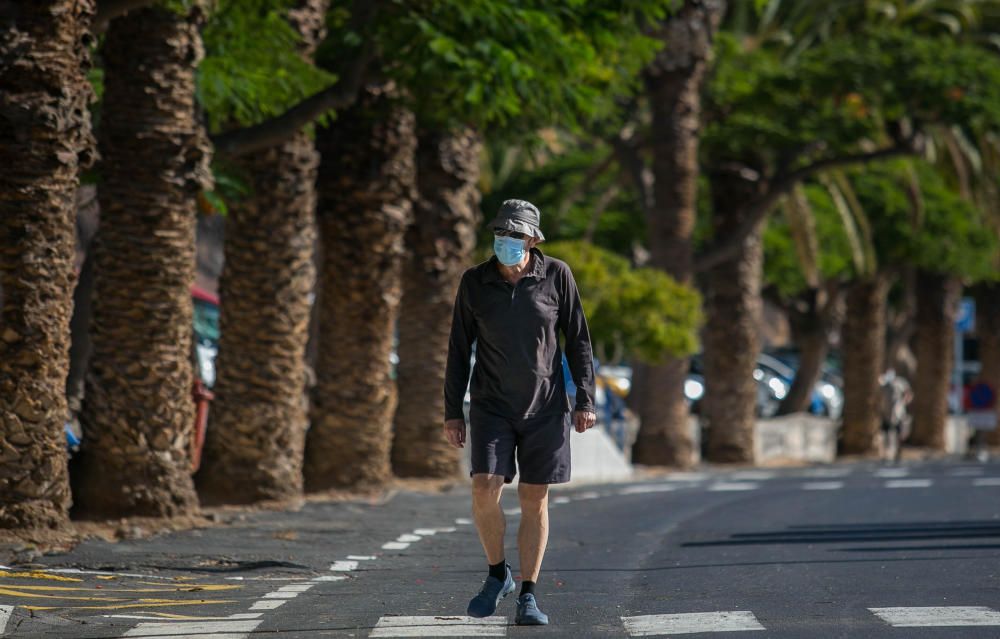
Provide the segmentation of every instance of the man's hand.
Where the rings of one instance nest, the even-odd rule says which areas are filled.
[[[464,448],[464,444],[466,439],[466,425],[464,419],[453,419],[444,421],[444,434],[449,443],[456,448]]]
[[[576,431],[579,433],[583,433],[594,426],[596,422],[596,415],[594,412],[584,411],[573,411],[573,419]]]

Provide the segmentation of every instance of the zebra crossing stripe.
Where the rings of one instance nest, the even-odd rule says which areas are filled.
[[[941,627],[964,626],[1000,626],[1000,612],[990,608],[981,606],[951,606],[949,607],[904,607],[868,608],[871,612],[893,627]]]
[[[371,638],[392,637],[460,637],[505,636],[508,622],[506,617],[475,618],[463,616],[383,616],[378,622],[370,635]]]
[[[215,637],[225,637],[229,639],[244,639],[262,623],[261,619],[254,620],[198,621],[190,622],[186,621],[144,622],[139,624],[125,633],[122,637],[157,637],[172,636],[193,637],[209,635]]]
[[[802,488],[806,490],[836,490],[841,488],[844,486],[844,482],[840,481],[829,481],[825,482],[808,482],[803,484]]]
[[[759,484],[750,482],[718,482],[709,486],[708,490],[715,492],[738,491],[744,491],[755,490],[759,488]]]
[[[711,612],[650,615],[621,617],[628,635],[634,637],[720,632],[759,631],[765,630],[751,611],[717,611]]]
[[[885,482],[885,488],[926,488],[931,486],[933,482],[929,479],[898,479],[896,480],[889,480]]]
[[[875,471],[875,476],[881,478],[897,478],[906,477],[909,473],[909,469],[905,468],[883,468]]]

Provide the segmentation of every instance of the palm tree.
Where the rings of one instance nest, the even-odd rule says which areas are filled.
[[[392,376],[391,355],[400,299],[404,232],[411,220],[415,183],[415,118],[411,112],[395,104],[392,84],[367,87],[358,104],[339,115],[334,125],[319,132],[317,142],[320,153],[318,218],[323,260],[320,270],[320,341],[316,371],[317,379],[311,411],[311,427],[307,434],[304,471],[306,489],[312,491],[339,486],[379,486],[390,478],[391,425],[396,405],[396,390]]]
[[[889,280],[885,275],[873,274],[858,279],[848,286],[845,320],[841,334],[844,377],[844,399],[842,438],[839,453],[876,456],[881,452],[880,424],[881,420],[879,378],[882,372],[886,322],[885,317]]]
[[[29,530],[65,526],[70,499],[63,428],[67,415],[64,383],[68,372],[69,325],[72,306],[75,202],[80,170],[89,164],[94,154],[88,106],[93,94],[84,72],[89,66],[89,24],[95,9],[92,1],[40,0],[19,3],[0,28],[0,77],[0,163],[0,279],[3,296],[0,324],[0,457],[4,477],[0,482],[0,529]]]
[[[197,194],[210,183],[208,140],[196,116],[195,70],[202,53],[197,13],[187,17],[164,7],[151,7],[132,12],[111,22],[102,51],[106,72],[103,117],[99,136],[103,161],[99,198],[103,217],[94,244],[95,289],[91,331],[93,347],[81,416],[84,438],[78,473],[73,476],[74,499],[81,514],[97,516],[168,516],[191,512],[198,507],[190,472],[186,445],[194,420],[191,355],[192,309],[190,290],[194,276],[194,238]]]
[[[653,156],[651,189],[639,171],[632,171],[645,207],[651,265],[661,269],[683,284],[692,284],[694,274],[692,238],[695,224],[698,169],[698,144],[701,125],[701,92],[715,34],[726,5],[720,0],[687,0],[679,10],[660,26],[657,35],[664,41],[664,47],[642,76],[652,115],[650,145]],[[633,452],[633,461],[649,465],[690,466],[694,460],[694,448],[683,387],[690,363],[688,358],[670,358],[658,366],[644,366],[637,376],[637,407],[642,420]],[[635,152],[619,141],[619,155],[636,158]],[[627,165],[635,165],[635,160],[626,159]]]
[[[443,389],[448,340],[454,300],[461,274],[470,262],[475,243],[480,194],[478,185],[481,139],[472,129],[463,128],[452,131],[424,131],[419,136],[417,159],[418,196],[414,206],[414,222],[406,234],[410,257],[403,278],[404,287],[399,326],[398,405],[396,412],[392,456],[393,470],[400,476],[435,477],[453,477],[459,469],[458,451],[447,444],[441,433],[444,413],[440,397]]]
[[[211,426],[207,431],[202,467],[197,476],[198,491],[204,503],[244,503],[295,496],[302,492],[302,460],[307,420],[305,389],[305,356],[310,310],[310,296],[314,290],[315,187],[319,156],[308,130],[301,130],[288,141],[240,159],[239,164],[247,176],[253,193],[233,205],[226,223],[224,272],[221,283],[222,304],[220,350]],[[301,55],[310,60],[323,33],[328,0],[301,0],[288,17],[301,36]]]
[[[920,270],[917,275],[916,343],[917,371],[914,385],[913,418],[913,431],[909,440],[912,444],[945,450],[945,424],[948,412],[948,399],[954,352],[954,324],[962,289],[961,280],[953,275],[941,274]]]
[[[991,385],[995,392],[1000,391],[1000,284],[994,282],[980,285],[976,291],[976,308],[977,314],[976,323],[979,340],[979,354],[981,366],[980,380]],[[1000,427],[989,433],[988,442],[994,446],[1000,445]]]

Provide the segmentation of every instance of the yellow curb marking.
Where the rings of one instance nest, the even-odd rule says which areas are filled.
[[[152,599],[140,600],[146,603],[124,604],[120,604],[104,606],[20,606],[29,610],[52,610],[57,609],[90,610],[121,609],[131,608],[154,607],[189,605],[210,605],[234,603],[238,603],[238,600],[213,600],[181,601]]]
[[[83,581],[82,579],[62,576],[39,571],[15,572],[0,570],[0,577],[17,578],[45,579],[57,581],[72,582],[79,582]]]
[[[69,599],[91,601],[100,601],[104,600],[113,601],[123,601],[128,599],[103,598],[99,597],[82,597],[70,596],[48,595],[40,594],[33,592],[22,592],[17,590],[5,588],[0,588],[0,595],[30,598],[57,599]]]
[[[69,587],[47,586],[21,585],[12,585],[10,588],[23,591],[25,590],[40,591],[61,591],[61,592],[72,591],[125,592],[145,593],[152,592],[190,592],[231,590],[242,586],[224,585],[186,586],[151,588],[100,588],[96,589],[84,587]]]

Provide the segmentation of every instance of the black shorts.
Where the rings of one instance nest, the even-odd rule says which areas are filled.
[[[503,418],[473,407],[470,411],[471,474],[487,474],[502,475],[507,483],[511,483],[519,470],[522,482],[532,484],[553,484],[570,482],[571,473],[570,437],[571,427],[570,413],[566,412],[517,420]]]

